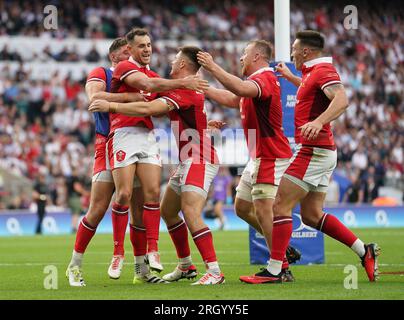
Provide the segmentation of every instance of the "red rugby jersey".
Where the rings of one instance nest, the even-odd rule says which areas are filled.
[[[156,78],[160,76],[150,69],[148,65],[146,66],[142,66],[138,63],[131,57],[125,61],[121,61],[116,67],[114,71],[112,81],[111,88],[111,92],[119,93],[124,92],[139,92],[147,96],[151,99],[155,98],[158,95],[155,93],[146,93],[136,88],[128,86],[124,81],[127,76],[135,72],[142,72],[151,78]],[[150,117],[134,117],[122,115],[117,113],[113,114],[111,112],[110,117],[111,125],[110,132],[113,132],[117,128],[137,126],[142,125],[142,124],[151,130],[153,129],[153,125],[152,121]]]
[[[203,94],[196,91],[185,89],[178,89],[163,93],[159,97],[169,101],[176,107],[168,113],[171,121],[171,126],[176,139],[179,152],[179,160],[182,162],[191,157],[195,163],[218,163],[217,155],[214,147],[211,141],[210,135],[207,130],[207,119],[204,107],[204,102],[205,98]]]
[[[258,96],[254,98],[249,98],[243,97],[240,101],[240,110],[242,123],[249,151],[252,158],[263,158],[267,159],[288,158],[292,155],[288,140],[284,134],[282,126],[282,110],[280,85],[276,76],[271,68],[267,67],[258,70],[249,76],[247,80],[252,81],[258,88]],[[255,142],[250,140],[255,137]]]
[[[328,108],[330,101],[322,90],[328,86],[341,83],[340,77],[332,63],[332,57],[322,57],[304,63],[302,70],[302,80],[297,92],[295,111],[295,142],[305,145],[321,147],[322,146],[327,148],[335,146],[332,131],[329,123],[325,124],[315,140],[307,140],[301,136],[301,131],[299,127],[315,119],[320,115]]]

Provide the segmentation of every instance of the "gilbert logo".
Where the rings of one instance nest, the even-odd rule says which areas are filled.
[[[124,151],[120,150],[116,153],[116,158],[118,162],[122,162],[125,158],[126,157],[126,153]]]

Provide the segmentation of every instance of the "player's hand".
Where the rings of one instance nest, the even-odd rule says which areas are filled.
[[[293,73],[291,71],[286,65],[284,62],[281,62],[275,66],[275,71],[279,73],[280,74],[279,76],[284,78],[287,79],[291,79],[289,78],[293,77]]]
[[[109,102],[105,100],[94,100],[90,105],[88,109],[91,112],[108,112],[109,110]]]
[[[217,129],[220,130],[226,123],[222,121],[218,120],[209,120],[207,124],[208,128],[208,129],[213,130]]]
[[[321,122],[317,120],[314,120],[314,121],[306,123],[306,124],[298,128],[301,129],[301,135],[306,139],[310,141],[311,140],[315,140],[320,132],[323,126]]]
[[[200,65],[204,67],[203,68],[210,72],[211,71],[212,71],[215,65],[215,63],[212,56],[207,52],[203,52],[201,51],[197,53],[197,58]]]
[[[209,85],[208,81],[203,79],[196,75],[192,75],[184,78],[184,87],[187,89],[203,92],[205,90],[209,87]]]

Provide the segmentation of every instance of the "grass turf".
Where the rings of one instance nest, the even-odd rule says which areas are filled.
[[[112,236],[107,234],[96,235],[90,245],[85,255],[83,270],[87,287],[73,288],[69,286],[64,274],[71,255],[75,236],[41,236],[0,238],[0,299],[126,299],[159,300],[172,299],[176,300],[197,299],[207,300],[226,299],[252,300],[297,299],[404,299],[404,274],[390,274],[382,275],[377,283],[369,283],[356,255],[340,243],[326,237],[325,245],[326,257],[326,265],[291,266],[297,282],[272,285],[250,285],[242,283],[237,279],[241,275],[252,274],[259,270],[259,266],[249,265],[248,235],[247,231],[222,231],[213,233],[219,261],[227,282],[222,286],[204,287],[190,286],[191,281],[185,280],[166,285],[156,285],[152,284],[132,285],[133,269],[133,260],[129,238],[126,239],[126,260],[120,280],[110,280],[106,274],[112,251]],[[403,247],[404,229],[355,229],[356,234],[366,242],[376,241],[383,250],[379,261],[381,272],[404,272],[404,252]],[[176,264],[175,251],[167,233],[162,233],[160,237],[160,249],[165,270],[163,272],[171,272]],[[347,264],[358,266],[358,289],[344,289],[344,268]],[[43,269],[48,265],[56,266],[58,273],[58,290],[44,290],[44,280],[46,276]],[[194,261],[199,271],[203,271],[204,267],[195,246],[191,243]]]

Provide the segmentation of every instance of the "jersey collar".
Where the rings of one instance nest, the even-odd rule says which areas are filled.
[[[274,72],[274,69],[271,67],[262,67],[264,68],[259,69],[249,76],[250,77],[254,76],[255,75],[263,72],[268,71]]]
[[[305,62],[303,65],[307,68],[313,67],[315,65],[322,63],[328,63],[332,64],[333,60],[332,57],[322,57],[314,59]]]
[[[128,60],[137,66],[137,67],[142,68],[146,68],[147,70],[151,70],[150,69],[149,65],[144,66],[140,64],[136,61],[134,60],[132,56],[130,56]]]

